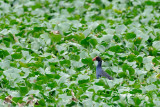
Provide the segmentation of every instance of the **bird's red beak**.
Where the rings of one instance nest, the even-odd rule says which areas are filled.
[[[95,61],[97,56],[96,57],[91,60],[94,61]]]

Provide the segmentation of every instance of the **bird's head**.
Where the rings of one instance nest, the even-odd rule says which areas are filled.
[[[102,59],[98,56],[96,56],[96,57],[91,60],[94,61],[96,60],[97,61],[102,61]]]

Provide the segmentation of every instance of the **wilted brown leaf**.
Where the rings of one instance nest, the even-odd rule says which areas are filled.
[[[12,101],[11,101],[13,97],[10,95],[5,98],[5,103],[12,103]]]

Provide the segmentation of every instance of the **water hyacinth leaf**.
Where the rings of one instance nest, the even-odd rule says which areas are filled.
[[[21,96],[25,96],[28,92],[28,88],[23,86],[24,87],[20,87],[20,92]]]
[[[96,33],[101,32],[105,27],[105,25],[103,24],[99,24],[95,30]]]
[[[84,64],[82,62],[72,61],[71,62],[72,66],[78,68],[78,67],[82,67]]]
[[[79,74],[77,79],[80,80],[84,80],[89,79],[89,76],[80,74],[80,76]]]
[[[81,45],[85,46],[83,47],[87,47],[91,44],[89,44],[89,39],[90,41],[91,37],[87,37],[81,41]]]
[[[33,95],[40,96],[40,91],[38,90],[31,90],[27,93],[30,95]]]
[[[58,24],[57,29],[59,31],[64,33],[68,31],[70,27],[70,24],[66,22]]]
[[[118,73],[119,76],[125,78],[123,77],[127,77],[127,73],[125,72],[122,72]]]
[[[57,82],[55,81],[52,82],[47,84],[49,86],[47,87],[55,88],[57,86]]]
[[[151,70],[154,65],[153,65],[152,61],[154,57],[150,56],[143,58],[143,62],[145,67],[148,71]]]
[[[160,79],[160,73],[155,76],[157,77],[155,78]]]
[[[113,52],[119,53],[123,52],[122,48],[118,45],[110,47],[110,49],[109,50]]]
[[[101,41],[110,42],[112,39],[114,35],[109,34],[107,35],[102,35],[104,36],[100,38]]]
[[[92,29],[86,29],[86,31],[85,29],[83,33],[85,36],[86,37],[90,34],[91,30]]]
[[[46,44],[50,45],[51,41],[51,39],[49,37],[47,33],[43,33],[45,34],[41,34],[40,37],[41,37],[45,40]]]
[[[8,93],[10,96],[15,97],[20,97],[21,96],[19,92],[19,91],[16,90],[14,91],[9,90]]]
[[[133,54],[128,55],[128,58],[127,58],[129,62],[133,62],[135,60],[136,56]]]
[[[134,40],[134,44],[138,46],[139,45],[141,44],[142,39],[143,38],[139,37],[135,39]]]
[[[98,43],[96,39],[90,39],[89,41],[94,48]]]
[[[137,97],[134,97],[133,99],[135,103],[135,105],[140,105],[141,101],[142,100]]]
[[[20,79],[21,78],[19,72],[20,74],[21,70],[16,68],[11,68],[5,71],[3,71],[4,74],[8,80],[14,79],[14,80],[19,78]]]
[[[72,37],[76,39],[75,40],[79,42],[80,44],[81,40],[85,39],[85,35],[81,33],[75,35]]]
[[[82,59],[82,63],[89,65],[90,67],[94,65],[93,64],[92,58],[84,58],[86,59]]]
[[[24,67],[21,68],[25,74],[24,73],[23,78],[25,78],[29,75],[30,71],[29,68],[22,68]]]
[[[63,60],[61,61],[60,62],[60,63],[63,67],[63,65],[70,66],[71,62],[70,64],[70,60]]]
[[[57,84],[61,84],[62,83],[67,82],[67,80],[69,77],[69,75],[65,73],[61,72],[60,75],[59,81],[58,79],[57,82],[58,80]]]
[[[130,75],[132,75],[136,72],[135,71],[133,68],[126,64],[123,64],[122,68],[124,72],[127,72],[128,69]],[[121,72],[121,74],[122,74],[122,73]]]
[[[77,79],[79,84],[83,84],[89,82],[89,76],[85,75],[79,75]]]
[[[71,100],[72,96],[67,96],[66,92],[65,94],[61,94],[60,93],[59,98],[61,102],[59,102],[60,107],[61,106],[64,106]]]
[[[11,58],[17,59],[21,59],[22,58],[22,54],[20,53],[15,53],[11,55],[13,57]]]
[[[2,58],[2,59],[9,55],[9,52],[6,50],[4,50],[0,49],[0,58]]]
[[[118,44],[121,40],[117,35],[114,35],[113,38]]]
[[[102,90],[104,90],[103,86],[100,86],[94,85],[88,88],[90,89],[94,89],[94,90],[97,94],[97,91]]]
[[[13,28],[8,31],[12,34],[18,34],[20,32],[16,29],[15,28],[15,26],[13,26],[14,28]]]
[[[157,89],[157,86],[153,84],[151,85],[145,86],[145,89],[148,91],[152,91]]]
[[[79,61],[80,57],[78,55],[74,55],[70,54],[69,56],[71,60]]]
[[[125,36],[125,37],[127,40],[132,39],[133,39],[137,36],[136,35],[135,33],[127,33]]]
[[[105,84],[105,82],[101,79],[99,80],[96,82],[95,81],[95,85],[102,86],[106,85]]]
[[[42,99],[38,101],[38,104],[41,106],[46,106],[45,101],[46,103],[45,99]]]
[[[116,26],[116,32],[117,34],[121,34],[124,33],[127,28],[125,25],[120,25]]]
[[[158,50],[160,50],[160,41],[154,41],[153,43],[153,47],[157,49]]]
[[[144,62],[143,61],[143,58],[140,56],[136,58],[136,61],[140,63]]]
[[[84,99],[82,103],[86,106],[93,106],[93,102],[94,103],[91,99],[86,99],[85,101]]]
[[[128,68],[129,72],[130,75],[134,75],[135,71],[132,67],[130,67]]]
[[[6,29],[3,29],[0,33],[1,34],[6,35],[10,32]]]
[[[50,37],[53,42],[60,42],[62,37],[61,34],[55,34],[51,32]]]
[[[130,91],[131,94],[142,93],[142,90],[140,89],[132,89],[134,90]]]

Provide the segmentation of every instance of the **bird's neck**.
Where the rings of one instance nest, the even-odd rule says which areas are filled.
[[[101,67],[102,63],[102,61],[98,61],[97,69],[99,67]]]

